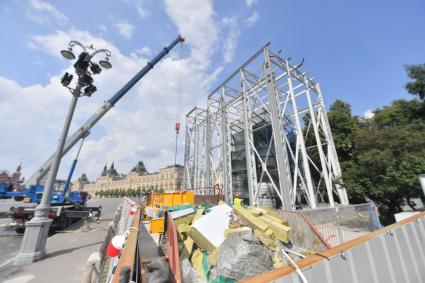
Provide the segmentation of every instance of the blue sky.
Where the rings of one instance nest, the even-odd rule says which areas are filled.
[[[298,61],[305,57],[304,67],[321,82],[325,103],[328,107],[337,98],[351,103],[355,114],[359,115],[400,98],[411,99],[404,89],[407,79],[403,65],[425,63],[425,1],[294,1],[241,0],[227,1],[155,1],[151,0],[129,1],[63,1],[30,0],[26,1],[0,1],[0,33],[1,37],[0,68],[0,123],[3,135],[11,138],[1,140],[0,168],[12,169],[22,156],[24,160],[24,173],[30,174],[54,147],[64,115],[69,97],[57,81],[71,65],[57,55],[70,39],[88,40],[113,49],[112,62],[114,68],[107,74],[100,74],[98,81],[98,92],[93,98],[81,100],[77,110],[74,129],[136,72],[149,59],[180,32],[188,38],[181,53],[174,52],[134,90],[134,95],[124,101],[95,129],[84,148],[77,175],[85,170],[93,180],[105,162],[115,161],[124,173],[139,159],[146,160],[148,169],[157,169],[170,163],[173,159],[173,130],[177,84],[177,70],[180,63],[183,67],[183,112],[203,102],[209,90],[220,82],[264,43],[271,40],[273,50],[282,49],[284,55]],[[159,135],[158,129],[170,127],[170,131]],[[182,162],[183,143],[178,158]],[[65,165],[60,174],[67,174]],[[72,158],[72,152],[64,165]]]

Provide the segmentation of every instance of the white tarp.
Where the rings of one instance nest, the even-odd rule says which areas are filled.
[[[195,210],[191,207],[185,209],[169,212],[169,213],[172,219],[174,219],[187,215],[194,213],[195,213]]]
[[[210,212],[200,218],[191,225],[198,230],[202,235],[212,243],[215,247],[219,247],[225,239],[224,232],[229,226],[230,218],[230,213],[232,210],[232,208],[226,204],[222,204],[211,208]]]

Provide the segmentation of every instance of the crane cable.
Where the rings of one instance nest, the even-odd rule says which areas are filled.
[[[175,148],[175,153],[174,164],[177,165],[177,158],[178,144],[178,140],[180,128],[180,113],[181,109],[182,91],[182,60],[183,62],[182,55],[182,49],[183,45],[181,41],[180,44],[180,57],[178,69],[178,92],[177,107],[176,120],[175,129],[176,133]]]

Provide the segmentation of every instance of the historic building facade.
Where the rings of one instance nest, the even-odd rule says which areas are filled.
[[[157,172],[149,173],[146,169],[142,161],[139,161],[138,163],[127,175],[123,174],[119,174],[112,163],[109,169],[105,166],[99,178],[93,183],[87,182],[87,178],[80,178],[74,185],[74,189],[86,191],[93,195],[96,191],[118,189],[139,189],[147,191],[153,191],[162,189],[166,192],[179,190],[182,188],[183,180],[183,166],[179,165],[173,165],[158,170]]]
[[[0,183],[12,184],[14,190],[18,190],[22,188],[23,186],[24,179],[22,178],[21,177],[21,171],[22,167],[20,163],[16,168],[15,172],[11,173],[8,172],[10,171],[4,170],[0,170]]]

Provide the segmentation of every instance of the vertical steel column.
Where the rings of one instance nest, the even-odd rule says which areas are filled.
[[[264,66],[266,74],[267,84],[267,91],[269,100],[271,119],[275,149],[276,158],[279,178],[279,185],[282,197],[282,205],[284,209],[291,210],[295,209],[291,196],[291,184],[288,176],[289,168],[285,157],[286,153],[286,149],[283,130],[281,125],[281,121],[279,107],[279,102],[276,91],[276,84],[273,72],[268,48],[266,47],[264,50],[265,62]]]
[[[249,197],[249,201],[250,205],[258,205],[258,192],[257,175],[255,155],[254,151],[251,149],[254,147],[252,130],[251,116],[252,118],[251,100],[249,95],[247,95],[246,88],[244,81],[244,74],[241,70],[241,87],[243,92],[242,96],[243,114],[243,120],[244,138],[245,148],[246,162],[248,185]]]
[[[306,77],[304,75],[304,83],[306,87],[306,96],[308,104],[310,115],[312,125],[313,123],[313,128],[320,159],[322,167],[323,179],[324,177],[327,192],[330,206],[334,207],[335,203],[334,202],[332,185],[327,166],[326,159],[323,149],[322,145],[322,141],[320,136],[316,118],[316,114],[313,108],[310,92],[310,87]]]
[[[189,180],[190,177],[188,173],[189,168],[190,156],[190,143],[191,145],[190,136],[191,128],[189,124],[189,118],[190,117],[186,116],[185,141],[185,148],[184,167],[184,181],[183,186],[184,190],[192,189],[192,187]]]
[[[226,118],[226,142],[227,140],[226,149],[227,172],[226,170],[227,177],[227,181],[228,193],[229,204],[233,204],[233,196],[232,175],[232,166],[231,151],[232,149],[230,125],[229,125],[227,117]]]
[[[225,90],[222,86],[221,109],[221,119],[222,141],[222,161],[223,183],[223,189],[224,199],[227,204],[231,204],[233,201],[233,195],[231,181],[232,176],[231,167],[231,160],[229,160],[230,150],[229,140],[230,140],[229,136],[230,134],[228,130],[228,126],[226,105],[224,100],[224,96]],[[230,174],[230,179],[229,177]]]
[[[195,193],[196,194],[200,193],[199,192],[198,169],[199,171],[199,139],[198,118],[198,111],[195,112],[196,115],[194,119],[194,139],[193,137],[194,143],[194,161],[193,176],[193,180],[192,182]]]
[[[211,120],[209,107],[207,106],[206,112],[206,116],[205,143],[205,185],[207,192],[207,194],[212,194],[211,173],[211,157],[210,153],[211,147],[211,123],[210,118]]]
[[[341,178],[342,173],[338,159],[336,149],[330,127],[329,122],[327,115],[325,106],[323,101],[319,84],[316,84],[316,88],[318,95],[318,99],[322,109],[323,109],[322,116],[321,114],[322,126],[327,140],[328,148],[328,157],[331,163],[334,174],[334,178],[338,179]],[[339,184],[335,184],[338,196],[341,204],[345,205],[349,205],[348,197],[345,188]]]
[[[314,191],[307,152],[306,150],[304,137],[303,130],[301,126],[296,98],[295,99],[294,91],[292,83],[292,79],[290,71],[291,71],[288,60],[286,60],[286,68],[288,83],[289,91],[289,95],[292,103],[294,114],[295,121],[295,125],[297,132],[297,137],[300,141],[299,146],[301,150],[303,166],[304,175],[306,182],[308,194],[310,205],[313,209],[317,207],[315,194]]]

